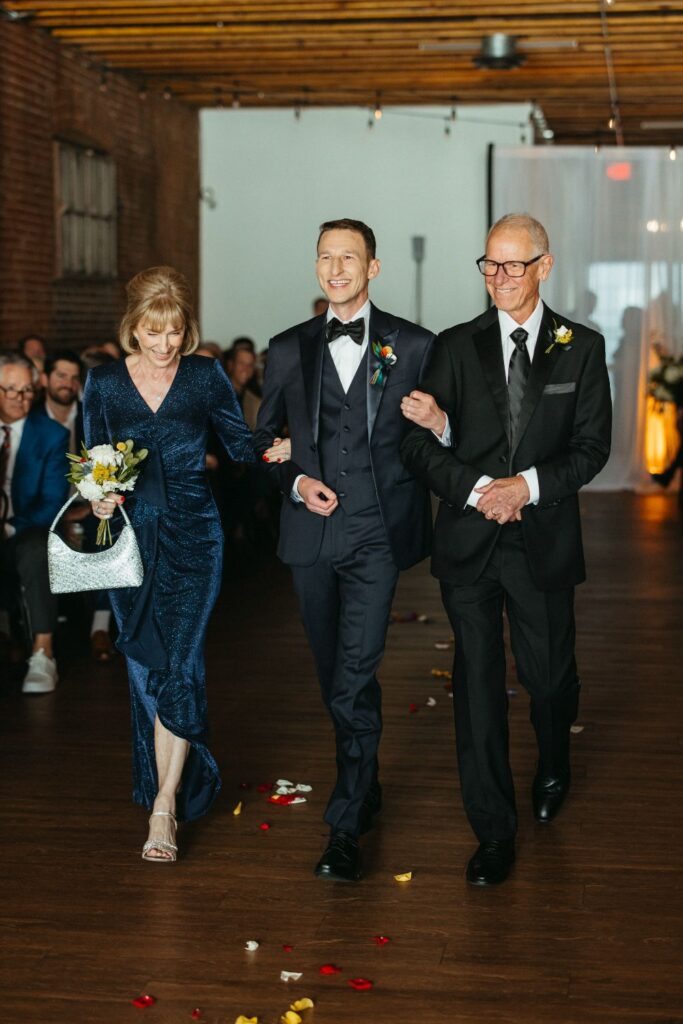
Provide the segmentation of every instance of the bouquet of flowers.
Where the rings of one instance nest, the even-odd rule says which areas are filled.
[[[660,361],[658,365],[649,372],[649,393],[657,402],[673,402],[678,408],[683,407],[683,356],[675,357],[661,345],[654,345],[654,349]]]
[[[80,456],[67,453],[67,457],[71,464],[66,477],[86,501],[101,501],[108,493],[130,491],[134,489],[140,470],[140,463],[148,456],[148,450],[144,448],[135,450],[131,439],[111,445],[97,445],[89,450],[83,445]],[[109,520],[100,520],[96,541],[97,545],[112,544],[112,539]]]

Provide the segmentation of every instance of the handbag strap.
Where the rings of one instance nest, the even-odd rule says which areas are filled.
[[[65,512],[75,499],[81,496],[76,491],[67,501],[58,512],[49,529],[49,533],[53,533],[59,521]],[[130,526],[130,520],[125,510],[122,505],[117,505],[117,507],[122,513],[126,525]]]

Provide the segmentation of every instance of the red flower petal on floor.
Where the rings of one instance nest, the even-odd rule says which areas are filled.
[[[391,940],[387,937],[383,935],[375,935],[373,938],[374,943],[379,946],[383,946],[389,943]]]
[[[144,994],[137,997],[132,1000],[133,1005],[139,1008],[145,1008],[153,1006],[156,1002],[156,998],[148,994]]]
[[[262,822],[259,826],[259,829],[263,831],[268,831],[271,827],[270,823],[266,822]]]
[[[192,1010],[190,1015],[193,1020],[200,1020],[202,1017],[202,1011],[199,1007]]]
[[[319,969],[320,975],[335,975],[341,973],[341,968],[333,964],[323,964]]]
[[[273,794],[268,797],[268,802],[281,805],[291,805],[296,801],[300,801],[300,799],[296,793],[294,794]]]
[[[355,989],[360,991],[365,990],[369,990],[373,988],[373,982],[367,979],[359,978],[355,978],[353,979],[349,979],[348,982],[349,986]]]
[[[409,706],[409,712],[412,714],[416,713],[420,710],[419,709],[418,705],[415,703],[411,703]]]
[[[282,946],[282,950],[286,953],[291,953],[293,950],[293,946],[291,945],[286,944]]]
[[[269,792],[273,787],[273,783],[263,783],[256,786],[257,792],[262,793]]]

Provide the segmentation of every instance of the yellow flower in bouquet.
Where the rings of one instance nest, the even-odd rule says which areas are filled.
[[[107,494],[133,490],[140,471],[140,463],[149,455],[146,448],[135,449],[132,439],[112,445],[108,444],[98,445],[88,449],[83,445],[80,455],[66,453],[70,464],[67,478],[83,498],[90,502],[102,500]],[[96,541],[97,545],[111,544],[112,540],[110,524],[108,520],[102,520],[98,528]]]

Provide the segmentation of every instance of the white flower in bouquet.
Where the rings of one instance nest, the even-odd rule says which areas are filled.
[[[103,499],[107,494],[133,490],[140,471],[139,465],[148,455],[147,449],[142,448],[135,451],[132,439],[112,445],[97,445],[90,449],[83,447],[80,455],[67,454],[67,459],[71,463],[67,478],[87,501],[97,501]],[[111,543],[111,528],[108,520],[102,520],[97,530],[97,544]]]

